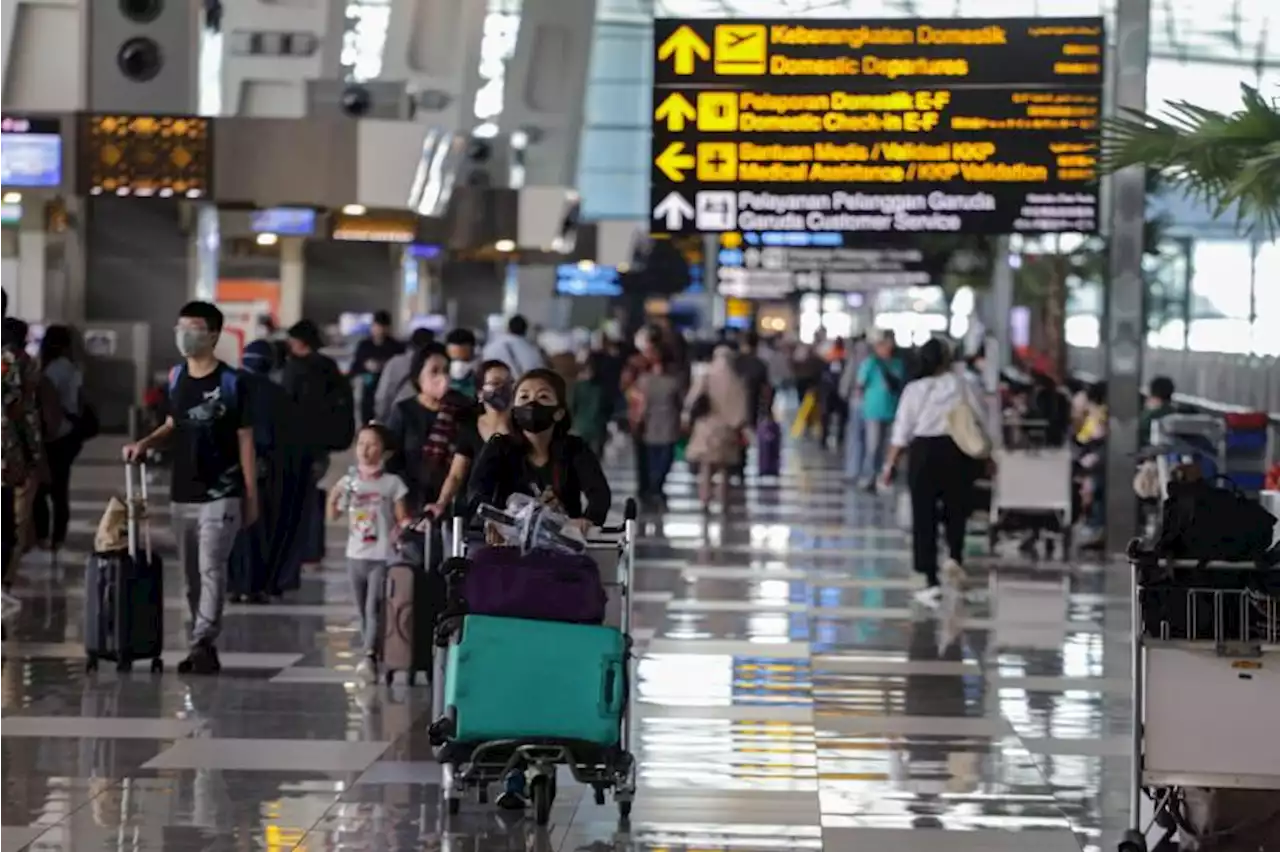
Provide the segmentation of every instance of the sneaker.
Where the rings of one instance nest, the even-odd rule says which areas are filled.
[[[209,644],[197,643],[192,649],[188,656],[177,665],[177,672],[181,674],[208,675],[217,674],[221,668],[216,648]]]
[[[966,579],[965,571],[958,561],[949,557],[942,563],[940,574],[941,582],[946,585],[956,588],[962,588]]]
[[[914,600],[921,605],[931,609],[935,609],[941,604],[942,596],[942,590],[940,586],[930,586],[930,587],[916,591],[913,595]]]
[[[365,684],[376,683],[378,679],[378,671],[376,658],[371,655],[364,658],[357,666],[355,671],[360,680]]]

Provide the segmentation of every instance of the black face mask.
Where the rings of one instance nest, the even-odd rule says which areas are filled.
[[[553,427],[556,421],[555,415],[559,409],[555,406],[538,403],[527,403],[513,408],[512,413],[515,424],[523,431],[536,434],[544,432]]]

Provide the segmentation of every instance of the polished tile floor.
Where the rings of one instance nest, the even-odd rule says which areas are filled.
[[[914,606],[906,539],[893,525],[892,503],[852,491],[840,480],[835,460],[811,448],[790,448],[782,481],[749,485],[723,516],[701,517],[686,473],[673,475],[669,512],[644,523],[637,570],[634,718],[639,790],[630,826],[564,778],[549,828],[470,802],[452,819],[439,806],[439,774],[426,740],[430,698],[427,687],[362,687],[354,681],[353,613],[338,559],[278,606],[228,606],[223,647],[224,674],[215,679],[83,673],[83,558],[105,499],[119,488],[120,471],[104,441],[88,450],[76,478],[71,551],[54,567],[39,553],[25,558],[18,593],[23,605],[3,651],[3,850],[417,850],[837,850],[841,852],[1068,852],[1111,847],[1126,818],[1128,620],[1124,569],[974,557],[969,563],[969,592],[950,595],[937,613]],[[182,585],[169,576],[166,628],[172,663],[183,653]],[[162,485],[155,506],[157,542],[170,550]],[[628,469],[615,463],[610,477],[621,493],[633,483]],[[331,553],[339,554],[343,533],[332,529]]]

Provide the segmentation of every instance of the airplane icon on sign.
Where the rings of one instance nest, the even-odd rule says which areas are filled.
[[[747,33],[729,33],[728,38],[730,47],[736,47],[749,40],[756,37],[759,33],[755,32],[749,32]]]

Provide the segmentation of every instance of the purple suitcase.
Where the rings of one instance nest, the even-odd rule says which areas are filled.
[[[607,599],[597,565],[588,555],[537,548],[524,555],[517,547],[482,547],[468,558],[451,560],[447,570],[451,614],[462,613],[599,625],[604,621]]]
[[[776,477],[780,475],[781,463],[781,427],[775,419],[765,419],[758,424],[756,437],[757,449],[757,476]]]

